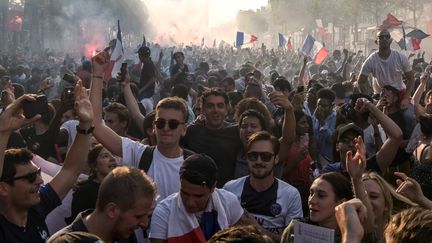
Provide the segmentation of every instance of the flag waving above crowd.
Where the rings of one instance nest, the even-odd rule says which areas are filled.
[[[319,42],[314,39],[309,33],[303,43],[301,50],[303,53],[313,59],[316,64],[321,64],[329,54],[329,51]]]
[[[244,32],[240,32],[238,31],[236,35],[236,40],[235,45],[237,48],[241,48],[242,45],[256,42],[258,39],[258,37],[252,34],[245,34]]]

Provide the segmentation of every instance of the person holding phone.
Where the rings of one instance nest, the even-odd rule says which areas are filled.
[[[0,183],[0,242],[45,242],[49,238],[49,234],[45,219],[49,213],[57,207],[75,183],[80,173],[86,166],[86,159],[90,142],[90,131],[93,123],[88,109],[84,111],[81,107],[91,107],[84,88],[79,82],[75,88],[75,107],[80,116],[80,121],[77,127],[79,131],[72,145],[62,168],[49,183],[45,184],[41,176],[41,170],[32,161],[33,155],[28,149],[6,149],[6,144],[11,133],[15,130],[41,119],[40,113],[31,118],[25,118],[22,113],[22,105],[25,100],[33,102],[37,99],[30,95],[23,95],[12,103],[0,116],[0,172],[1,176]]]

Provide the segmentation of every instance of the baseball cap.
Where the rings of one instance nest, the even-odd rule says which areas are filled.
[[[340,128],[338,132],[337,140],[339,141],[347,132],[351,131],[363,137],[363,130],[359,127],[353,123],[350,123]]]

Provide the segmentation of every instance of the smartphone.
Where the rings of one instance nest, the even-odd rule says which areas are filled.
[[[64,80],[72,84],[75,84],[76,79],[74,75],[71,75],[67,73],[65,73],[63,77],[63,81]]]
[[[125,78],[127,71],[127,63],[125,62],[123,63],[122,64],[120,70],[120,74],[121,78],[118,81],[118,82],[122,82],[126,79]]]
[[[24,116],[28,119],[33,117],[37,115],[37,114],[41,114],[41,115],[49,113],[48,101],[45,95],[41,95],[37,96],[35,101],[32,101],[24,100],[23,103]]]
[[[74,96],[74,88],[72,87],[69,87],[65,88],[63,92],[64,92],[64,97],[69,100],[72,99],[73,101],[75,97]]]
[[[305,92],[304,91],[304,86],[298,86],[297,89],[297,93]]]

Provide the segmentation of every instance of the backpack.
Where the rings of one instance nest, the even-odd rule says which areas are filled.
[[[145,171],[147,173],[151,165],[153,158],[154,151],[156,147],[157,146],[147,146],[144,151],[141,157],[138,168]],[[183,150],[183,155],[184,159],[196,153],[192,151],[187,149],[182,148]]]

